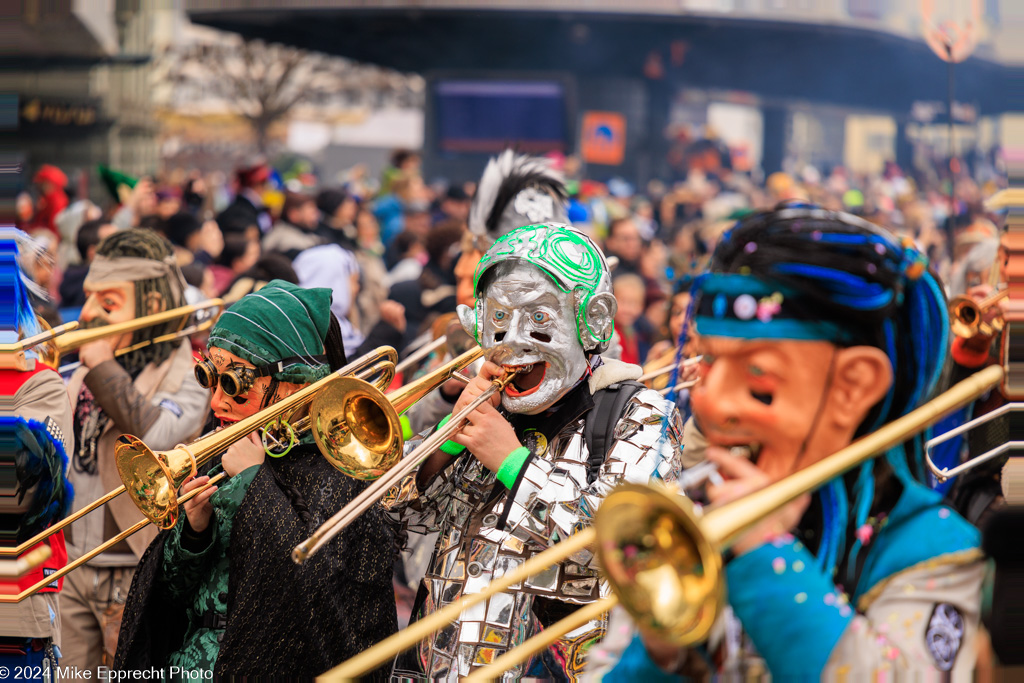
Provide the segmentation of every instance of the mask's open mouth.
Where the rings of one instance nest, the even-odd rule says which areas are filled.
[[[514,366],[506,365],[502,367],[508,371],[514,371],[519,372],[505,390],[506,395],[516,398],[532,394],[539,388],[546,374],[549,364],[544,362],[538,362],[530,365]]]

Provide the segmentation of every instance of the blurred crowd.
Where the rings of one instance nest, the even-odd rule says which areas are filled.
[[[173,245],[194,300],[220,296],[232,301],[274,279],[334,290],[332,309],[342,323],[347,353],[387,343],[406,350],[428,339],[436,317],[456,309],[456,270],[472,202],[474,183],[427,182],[417,152],[398,150],[379,179],[357,166],[337,185],[325,184],[309,169],[284,175],[262,159],[241,165],[231,177],[177,168],[157,177],[134,178],[101,166],[98,175],[107,191],[104,197],[73,196],[66,175],[53,164],[38,168],[18,202],[19,226],[44,246],[30,274],[49,294],[49,301],[37,301],[41,314],[53,325],[76,315],[84,300],[82,283],[99,242],[116,231],[145,227],[163,234]],[[986,270],[971,264],[995,260],[998,218],[985,211],[984,200],[1002,186],[991,164],[960,169],[951,197],[949,174],[939,170],[911,175],[890,162],[878,175],[857,175],[840,166],[825,170],[808,166],[790,173],[774,173],[761,182],[729,169],[728,152],[717,142],[705,139],[689,146],[681,178],[671,183],[653,181],[639,189],[618,177],[602,183],[585,177],[578,159],[552,155],[548,162],[565,177],[571,223],[598,239],[614,262],[614,292],[619,304],[616,324],[623,361],[644,364],[670,354],[684,321],[690,281],[702,270],[722,233],[744,213],[792,200],[857,214],[917,243],[952,295],[963,293]]]

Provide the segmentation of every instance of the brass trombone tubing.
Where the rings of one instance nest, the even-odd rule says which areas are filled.
[[[1005,322],[1001,317],[992,323],[985,323],[983,317],[990,308],[1009,295],[1009,289],[1005,288],[995,292],[981,301],[976,301],[969,296],[965,295],[954,297],[949,303],[949,313],[951,321],[951,331],[956,336],[969,339],[979,335],[989,335],[1002,329]],[[963,320],[963,313],[968,310],[973,311],[974,320],[970,322]],[[988,329],[983,331],[983,327]]]
[[[669,365],[643,374],[637,381],[642,383],[646,381],[671,372],[677,367],[671,363]],[[695,356],[695,357],[684,359],[679,363],[679,368],[685,368],[700,363],[703,356]],[[674,356],[675,352],[673,349],[672,353]]]
[[[12,548],[0,547],[0,557],[17,557],[46,538],[56,533],[125,492],[125,486],[121,485],[88,505],[43,530],[31,538]],[[358,363],[360,359],[341,369],[351,368]],[[357,375],[368,373],[368,370],[357,371]],[[371,366],[370,371],[374,370]]]
[[[74,330],[79,327],[79,321],[71,321],[51,329],[45,330],[37,334],[17,342],[6,344],[0,344],[0,354],[7,353],[14,353],[27,350],[39,344],[50,341],[55,338],[66,333]]]
[[[699,379],[695,379],[677,384],[673,387],[668,387],[658,390],[658,393],[665,396],[672,391],[677,391],[690,388],[696,385],[699,381]]]
[[[47,546],[40,546],[16,560],[8,560],[0,561],[0,578],[17,578],[45,562],[52,554],[51,548]]]
[[[0,557],[18,556],[48,537],[60,531],[91,512],[105,504],[125,491],[125,487],[122,485],[81,509],[43,530],[31,538],[12,548],[0,548]]]
[[[383,376],[392,378],[386,382],[380,381],[374,383],[379,391],[383,392],[397,373],[397,365],[393,371],[385,366],[393,363],[390,357],[385,360],[377,362],[360,371],[354,372],[350,376],[370,383],[371,378],[385,369],[389,373]],[[311,415],[307,414],[290,425],[296,436],[302,436],[311,430],[312,425]],[[407,383],[394,392],[395,396],[401,395],[401,409],[396,412],[403,413],[415,403],[412,396],[403,391],[403,387],[408,387],[409,383]],[[286,446],[269,430],[263,430],[264,446],[271,446],[281,447]],[[468,384],[469,380],[457,372],[450,377]]]
[[[504,653],[487,666],[479,668],[469,675],[461,679],[461,683],[469,683],[492,680],[494,672],[507,671],[528,659],[533,653],[543,651],[564,635],[603,615],[618,604],[618,597],[610,595],[580,608],[526,640],[518,646]]]
[[[45,577],[32,586],[14,595],[0,595],[0,604],[17,603],[68,574],[82,565],[111,548],[120,543],[152,522],[148,519],[144,519],[66,565],[57,571]],[[213,477],[203,486],[188,492],[178,499],[178,503],[182,504],[227,477],[226,473],[222,472]]]
[[[195,305],[188,305],[137,318],[132,320],[93,328],[82,329],[56,337],[52,343],[55,355],[54,366],[59,365],[60,356],[91,342],[110,336],[133,332],[152,326],[167,323],[179,319],[183,320],[179,329],[184,327],[188,317],[199,311],[215,307],[222,307],[226,304],[222,298],[208,300]]]
[[[114,354],[115,358],[148,346],[184,338],[196,334],[203,332],[211,328],[216,320],[215,317],[202,322],[182,329],[176,332],[163,335],[150,340],[146,340],[118,350]],[[76,369],[81,366],[81,362],[79,361],[61,366],[58,371],[60,375],[64,375]]]
[[[976,304],[980,311],[984,312],[989,308],[1008,296],[1009,292],[1009,288],[1004,288],[995,292]]]
[[[227,427],[188,444],[181,444],[168,451],[153,452],[139,439],[132,435],[124,434],[119,437],[115,449],[115,457],[122,480],[126,481],[126,466],[139,457],[155,458],[163,472],[169,479],[176,475],[185,475],[182,471],[171,471],[167,465],[173,461],[180,464],[187,462],[193,475],[197,468],[241,438],[286,416],[292,415],[310,404],[319,392],[340,377],[349,376],[355,372],[369,372],[375,375],[381,374],[380,383],[385,386],[394,378],[394,362],[398,353],[391,347],[383,345],[272,405]],[[172,518],[154,522],[163,528],[171,526]],[[145,516],[149,516],[139,500],[133,498],[133,502],[138,506]],[[172,492],[170,509],[177,509],[173,502],[175,498]],[[130,481],[133,486],[138,482]]]
[[[463,595],[456,601],[412,623],[407,627],[319,676],[315,680],[324,682],[353,681],[391,660],[398,654],[415,645],[456,620],[464,610],[483,602],[496,593],[501,592],[531,576],[542,571],[591,545],[597,537],[594,527],[588,527],[572,535],[564,541],[532,557],[517,568],[490,582],[483,592]]]
[[[468,420],[468,416],[495,393],[502,391],[516,373],[506,373],[501,377],[494,379],[489,387],[461,411],[452,417],[445,426],[424,439],[422,443],[400,461],[322,525],[309,537],[292,550],[292,559],[298,564],[302,564],[339,533],[380,500],[385,493],[441,446],[453,434],[464,427]]]
[[[1000,382],[1005,374],[1001,366],[990,366],[966,379],[927,403],[824,459],[754,493],[726,504],[708,509],[699,522],[702,534],[721,549],[727,548],[745,531],[769,514],[874,456],[905,440],[908,435],[919,432],[946,414],[972,400]],[[454,621],[465,610],[592,545],[597,537],[596,527],[591,526],[574,534],[564,541],[534,556],[514,570],[493,581],[481,592],[468,595],[429,615],[322,675],[316,680],[325,681],[353,680],[380,665]],[[545,630],[554,632],[553,626]]]
[[[423,345],[396,365],[396,374],[400,374],[437,349],[443,347],[447,342],[447,336],[443,335]]]

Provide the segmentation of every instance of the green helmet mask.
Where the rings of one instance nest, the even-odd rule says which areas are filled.
[[[512,260],[524,261],[540,269],[564,292],[572,292],[575,305],[574,313],[577,336],[583,348],[590,352],[601,353],[609,346],[614,329],[614,317],[617,306],[612,292],[610,271],[603,253],[589,237],[568,225],[556,224],[539,224],[521,227],[500,237],[488,250],[479,262],[474,277],[474,291],[477,297],[474,309],[460,305],[459,316],[465,330],[480,342],[482,305],[480,283],[485,273],[495,265]]]

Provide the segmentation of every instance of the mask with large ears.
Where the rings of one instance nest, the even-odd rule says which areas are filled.
[[[585,375],[589,356],[604,351],[612,338],[616,302],[611,292],[610,275],[604,255],[589,238],[568,226],[555,224],[526,226],[501,237],[482,258],[475,274],[474,288],[477,298],[474,307],[459,305],[458,312],[463,328],[487,350],[504,346],[510,359],[505,366],[532,366],[530,372],[523,373],[503,395],[503,405],[511,412],[532,414],[547,408],[569,391]]]

